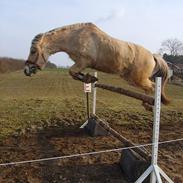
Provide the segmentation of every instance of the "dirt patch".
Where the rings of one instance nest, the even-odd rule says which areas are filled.
[[[68,159],[59,160],[12,166],[0,167],[0,183],[58,183],[62,182],[67,183],[74,183],[78,182],[83,183],[99,183],[103,182],[120,183],[126,182],[118,164],[120,156],[120,153],[106,153],[104,154]],[[27,133],[24,135],[17,136],[12,136],[4,140],[0,145],[0,162],[7,162],[18,161],[66,155],[103,150],[122,147],[122,144],[117,140],[109,136],[107,137],[89,137],[84,131],[79,129],[78,127],[71,126],[68,128],[64,127],[52,127],[44,128],[34,133]],[[183,182],[183,142],[172,143],[160,145],[159,162],[160,167],[173,179],[175,183],[179,183]],[[126,124],[126,125],[111,123],[111,126],[119,132],[136,143],[147,143],[151,142],[152,126],[151,124],[144,126]],[[161,125],[160,141],[181,138],[183,130],[183,126],[181,122],[177,122],[175,126],[173,123],[168,123]]]

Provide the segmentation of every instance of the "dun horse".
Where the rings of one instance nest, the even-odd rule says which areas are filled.
[[[169,104],[169,99],[165,96],[164,90],[168,77],[168,67],[166,63],[159,55],[153,54],[151,52],[139,45],[123,41],[116,39],[108,35],[97,27],[97,26],[91,23],[82,23],[78,24],[70,25],[55,29],[45,33],[39,34],[33,39],[28,59],[25,64],[25,68],[24,72],[27,76],[31,76],[32,73],[36,73],[37,69],[43,69],[47,62],[49,56],[57,52],[66,52],[75,63],[69,70],[70,75],[75,79],[85,81],[89,79],[93,83],[97,78],[91,76],[85,75],[81,73],[85,68],[90,68],[107,73],[111,73],[119,75],[122,78],[126,80],[131,84],[136,86],[142,88],[147,94],[153,91],[154,87],[154,78],[157,76],[162,77],[162,104]]]

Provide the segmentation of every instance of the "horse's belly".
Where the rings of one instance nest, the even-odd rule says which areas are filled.
[[[114,60],[109,60],[105,61],[102,60],[98,61],[97,61],[93,68],[99,71],[100,71],[104,72],[113,74],[117,73],[116,74],[120,72],[120,67],[119,63],[112,61]]]

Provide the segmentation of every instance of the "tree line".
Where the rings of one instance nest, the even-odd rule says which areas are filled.
[[[161,43],[161,47],[159,51],[160,54],[164,56],[163,57],[166,61],[171,63],[174,64],[183,64],[183,42],[182,42],[176,38],[172,39],[168,39],[164,41]]]
[[[0,73],[3,73],[15,71],[23,69],[25,65],[25,60],[21,59],[17,59],[5,57],[0,57]],[[56,68],[58,67],[54,64],[50,62],[48,62],[46,66],[46,68]]]

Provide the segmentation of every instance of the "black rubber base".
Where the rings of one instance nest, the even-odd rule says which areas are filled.
[[[119,164],[122,171],[126,177],[126,179],[130,182],[135,182],[144,172],[150,165],[150,162],[148,162],[142,159],[138,154],[131,150],[129,149],[125,149],[127,150],[123,150],[121,156]],[[144,183],[149,183],[150,181],[150,176],[148,176],[144,181]]]
[[[94,136],[106,136],[110,134],[103,128],[99,125],[98,124],[94,118],[90,118],[89,117],[88,122],[85,126],[84,128],[89,135]]]

